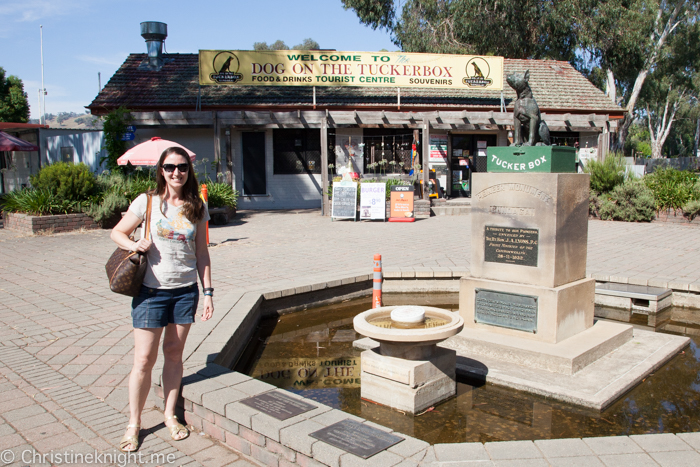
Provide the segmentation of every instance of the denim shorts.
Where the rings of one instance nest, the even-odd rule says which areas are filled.
[[[132,300],[132,316],[134,328],[155,328],[166,327],[169,323],[180,324],[193,324],[199,298],[199,289],[196,283],[188,286],[172,289],[155,289],[142,286],[139,295]]]

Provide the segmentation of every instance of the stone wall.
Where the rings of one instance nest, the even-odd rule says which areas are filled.
[[[59,215],[36,216],[20,213],[3,213],[4,228],[28,234],[34,234],[40,232],[51,232],[56,233],[84,229],[98,229],[99,227],[92,218],[86,214],[82,213]]]

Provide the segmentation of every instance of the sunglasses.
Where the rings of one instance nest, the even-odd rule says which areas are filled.
[[[182,163],[180,164],[163,164],[162,167],[164,171],[170,173],[174,172],[175,168],[177,168],[180,173],[184,173],[188,172],[189,166],[187,163]]]

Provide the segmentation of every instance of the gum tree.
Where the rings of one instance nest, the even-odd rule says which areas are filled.
[[[0,122],[28,123],[29,117],[29,107],[27,95],[24,91],[22,80],[15,76],[11,75],[6,77],[6,71],[0,66]]]

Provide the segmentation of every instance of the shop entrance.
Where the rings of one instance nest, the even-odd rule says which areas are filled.
[[[413,166],[412,155],[412,145],[416,137],[414,130],[408,129],[376,128],[364,128],[363,135],[365,147],[364,152],[364,172],[382,174],[408,174]],[[420,144],[416,144],[417,152],[420,153]]]
[[[488,147],[497,145],[497,134],[451,134],[451,154],[448,154],[448,164],[450,168],[448,172],[448,183],[447,196],[454,198],[457,197],[471,197],[471,176],[473,172],[480,171],[485,171],[486,165],[486,152]]]
[[[243,194],[248,196],[253,195],[267,195],[266,183],[265,158],[265,132],[242,132],[242,139]]]

